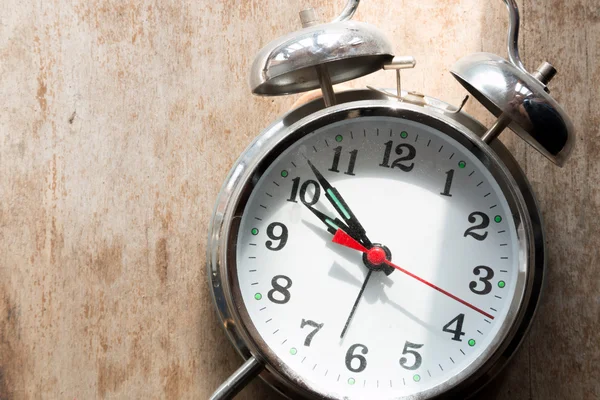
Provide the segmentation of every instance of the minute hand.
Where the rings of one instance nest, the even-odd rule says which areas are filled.
[[[326,197],[342,218],[347,224],[350,229],[349,234],[361,242],[368,248],[372,247],[372,243],[368,238],[365,230],[351,210],[337,189],[330,184],[313,164],[310,160],[307,160],[308,163],[319,183],[325,191]]]

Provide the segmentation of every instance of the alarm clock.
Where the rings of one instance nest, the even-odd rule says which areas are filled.
[[[212,399],[229,399],[257,375],[280,393],[292,399],[404,399],[465,398],[476,392],[504,367],[524,338],[538,305],[545,274],[545,250],[540,211],[523,171],[497,136],[511,130],[559,167],[567,161],[575,139],[573,125],[559,104],[552,98],[547,85],[557,71],[547,62],[532,74],[524,68],[518,53],[519,13],[515,0],[503,0],[509,10],[508,60],[489,53],[472,54],[458,61],[450,71],[469,93],[498,118],[489,128],[452,105],[428,96],[401,89],[401,70],[416,67],[414,57],[393,55],[391,42],[371,24],[350,21],[360,1],[349,0],[341,15],[330,23],[320,23],[313,9],[300,12],[302,29],[271,42],[259,52],[251,68],[250,83],[254,95],[278,96],[320,89],[323,95],[288,112],[261,132],[234,164],[221,189],[209,229],[207,263],[209,287],[223,328],[245,363],[213,393]],[[332,86],[381,70],[395,70],[397,88],[390,90],[371,88],[335,92]]]

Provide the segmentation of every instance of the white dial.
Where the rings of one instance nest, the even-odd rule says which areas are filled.
[[[508,201],[494,177],[475,155],[449,136],[420,123],[389,117],[366,117],[332,124],[303,137],[274,160],[257,182],[245,206],[237,235],[236,256],[237,279],[245,308],[259,335],[288,371],[317,392],[332,397],[358,399],[395,398],[411,395],[450,384],[472,364],[482,362],[500,341],[514,315],[509,314],[510,305],[522,299],[516,284],[519,266],[519,242]]]

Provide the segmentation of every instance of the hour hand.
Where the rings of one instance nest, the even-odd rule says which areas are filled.
[[[308,163],[319,183],[325,191],[325,195],[329,201],[343,219],[349,228],[347,232],[366,246],[370,248],[372,245],[366,234],[365,230],[350,209],[340,194],[324,177],[317,168],[313,165],[311,161],[307,159]]]
[[[332,235],[336,233],[339,228],[347,232],[350,231],[344,222],[337,218],[332,218],[310,206],[306,205],[307,208],[320,220],[326,225],[327,229]]]

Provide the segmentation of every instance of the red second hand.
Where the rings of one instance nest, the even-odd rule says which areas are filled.
[[[472,309],[491,319],[495,319],[492,315],[450,293],[439,287],[400,267],[387,260],[383,261],[388,265],[421,282],[451,298]],[[365,253],[369,253],[369,250],[341,229],[338,229],[332,240],[335,243]]]

